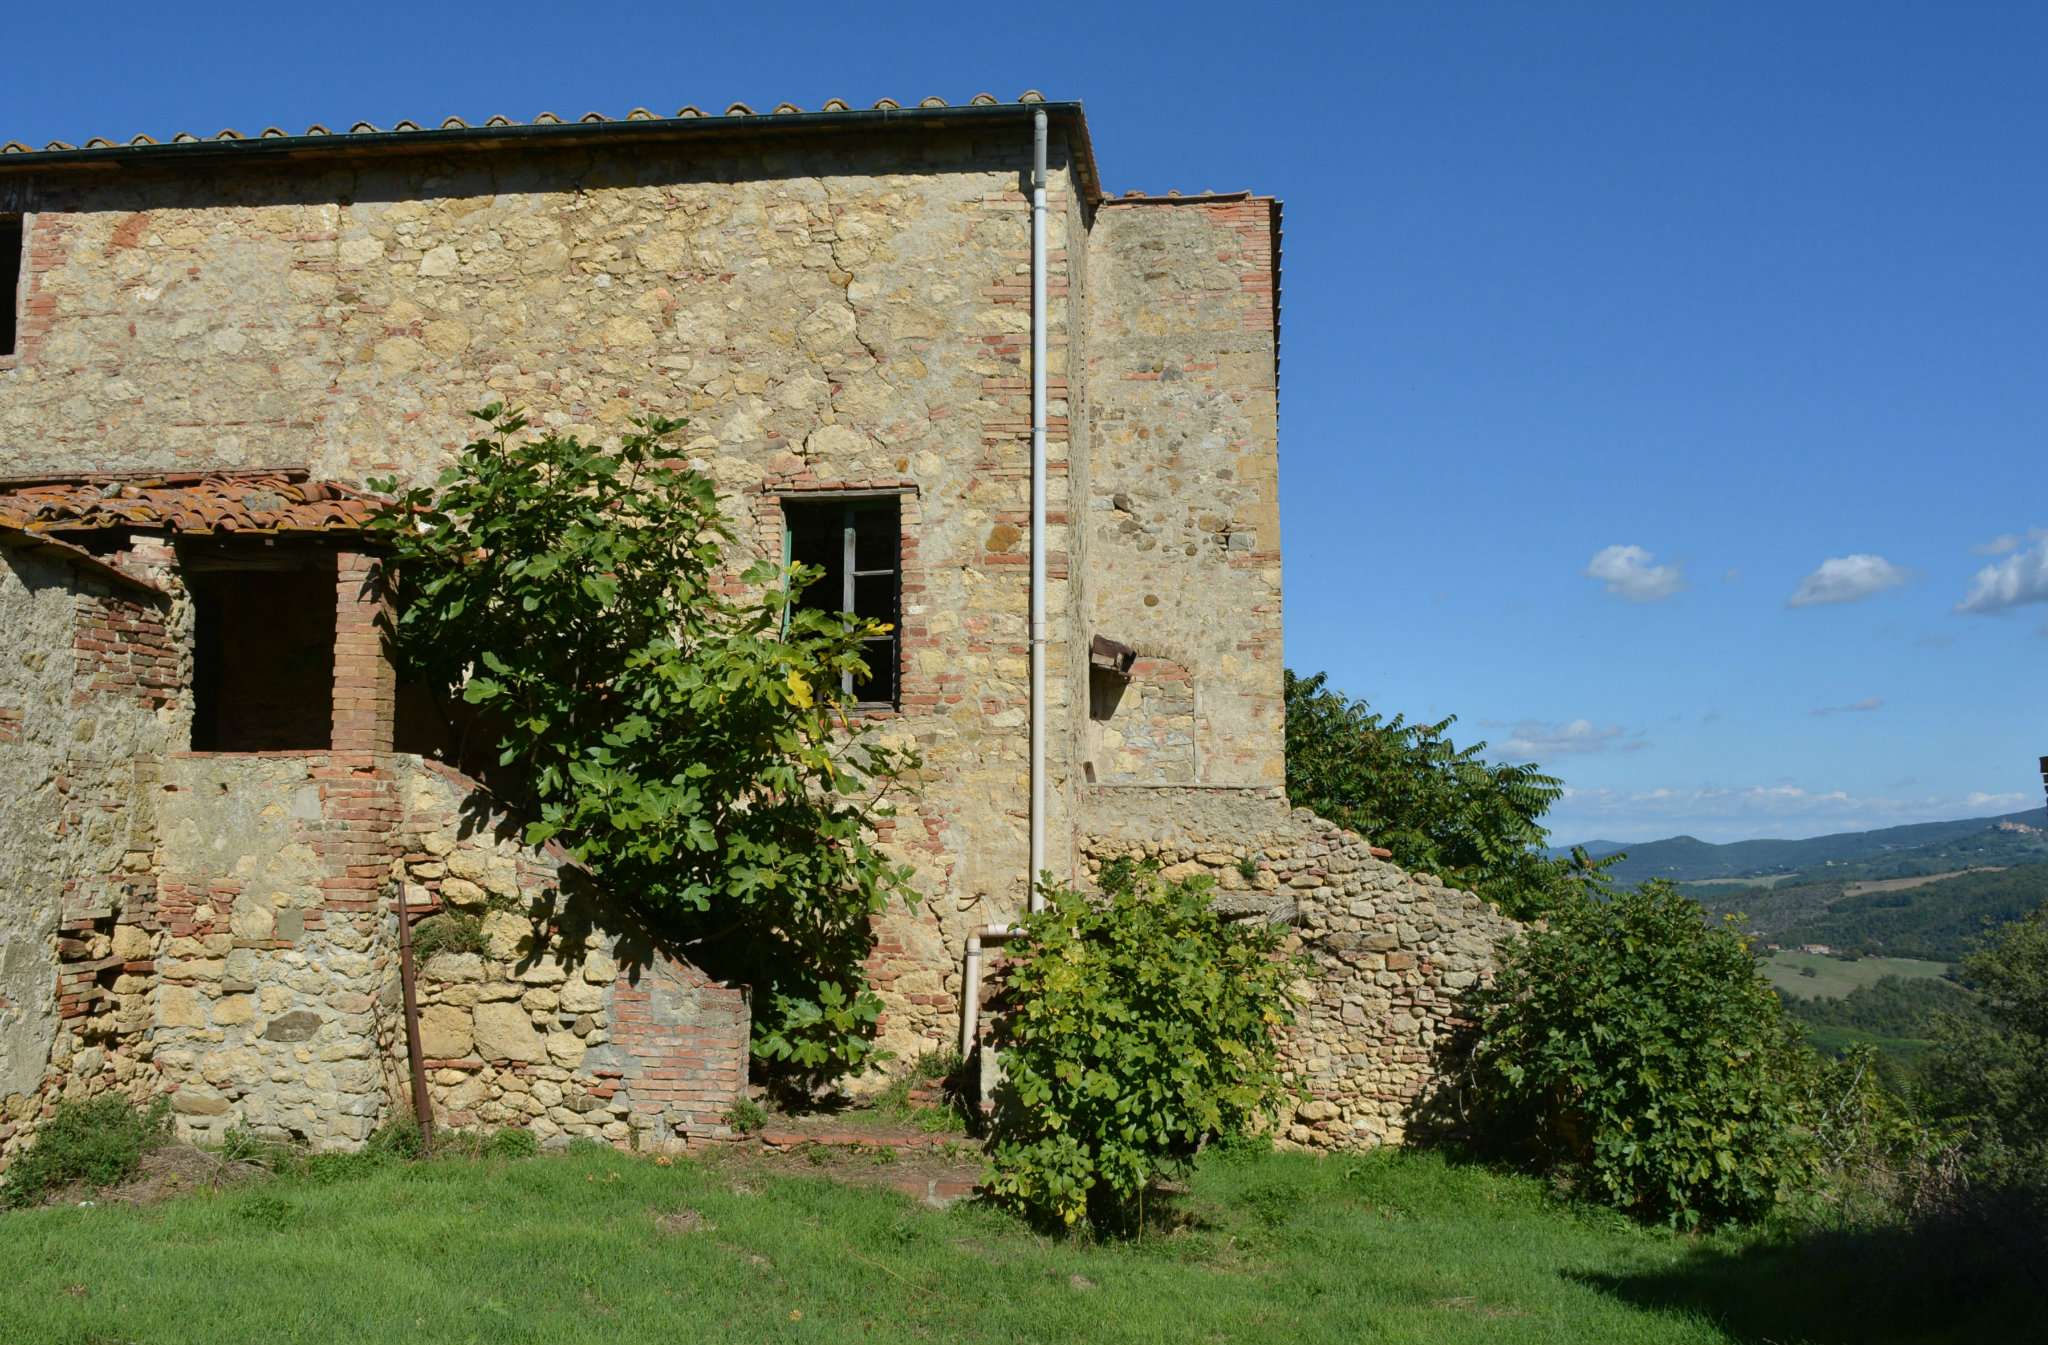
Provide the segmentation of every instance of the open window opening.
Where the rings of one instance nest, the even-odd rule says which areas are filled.
[[[886,624],[888,633],[865,640],[866,676],[844,675],[841,690],[848,699],[867,707],[895,707],[899,692],[901,565],[900,499],[892,495],[811,500],[784,498],[786,560],[822,569],[825,575],[801,594],[796,606],[836,615],[846,614]]]
[[[22,281],[24,269],[24,216],[15,215],[0,215],[0,358],[14,355],[17,350],[18,320],[22,299]]]
[[[191,557],[182,565],[195,612],[192,747],[195,751],[235,752],[327,749],[331,746],[337,577],[333,554],[315,552],[297,556]]]
[[[1097,634],[1091,641],[1089,675],[1090,717],[1099,723],[1113,719],[1129,683],[1137,652],[1131,647]]]

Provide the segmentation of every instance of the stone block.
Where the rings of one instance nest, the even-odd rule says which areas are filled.
[[[296,1010],[270,1020],[261,1035],[266,1040],[284,1042],[300,1042],[308,1040],[317,1032],[323,1021],[319,1014],[310,1010]]]
[[[487,904],[487,895],[482,887],[470,880],[457,877],[450,877],[443,880],[441,887],[441,896],[448,905],[457,909],[468,910],[479,910]]]
[[[490,957],[497,960],[508,961],[518,958],[532,941],[532,927],[529,921],[509,912],[492,910],[485,913],[481,922]]]
[[[270,940],[274,934],[276,921],[274,909],[265,904],[246,899],[238,902],[230,917],[230,930],[235,938],[261,942]]]
[[[153,940],[149,932],[131,924],[116,924],[112,936],[112,955],[124,961],[146,960],[152,956]]]
[[[196,990],[180,986],[164,986],[159,994],[157,1020],[161,1026],[169,1028],[204,1028],[207,1024],[206,1001]]]
[[[589,1014],[597,1012],[602,1008],[605,991],[604,986],[573,978],[563,984],[560,991],[558,1008],[565,1014]]]
[[[431,980],[450,983],[475,982],[483,980],[482,958],[476,954],[464,954],[444,953],[429,959],[424,968],[426,977]]]
[[[420,1016],[421,1049],[425,1056],[437,1059],[459,1059],[469,1054],[474,1041],[472,1015],[468,1009],[446,1004],[425,1007]]]
[[[534,1027],[527,1010],[515,1003],[501,1001],[479,1004],[474,1011],[474,1046],[477,1054],[488,1060],[507,1060],[526,1063],[537,1063],[547,1058],[548,1052],[542,1036]]]

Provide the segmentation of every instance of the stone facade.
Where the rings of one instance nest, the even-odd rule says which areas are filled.
[[[1027,830],[1031,117],[1049,114],[1048,485],[1050,857],[1073,877],[1168,813],[1200,804],[1172,852],[1200,858],[1219,837],[1272,836],[1263,871],[1300,897],[1305,939],[1331,950],[1327,1049],[1297,1066],[1337,1115],[1304,1120],[1314,1136],[1388,1136],[1485,919],[1409,920],[1439,889],[1387,875],[1284,811],[1277,430],[1279,204],[1247,193],[1117,198],[1102,193],[1078,104],[894,109],[804,114],[332,137],[0,156],[0,215],[22,214],[26,243],[19,350],[0,359],[0,476],[297,469],[324,483],[430,482],[475,428],[466,413],[491,400],[527,407],[536,425],[606,441],[643,413],[689,416],[680,451],[714,482],[738,535],[735,562],[780,558],[789,506],[853,493],[897,502],[901,637],[896,699],[870,720],[923,754],[924,777],[882,841],[916,871],[922,902],[881,918],[871,970],[887,1006],[882,1042],[904,1059],[954,1041],[967,936],[1024,907]],[[30,638],[0,660],[0,1087],[20,1125],[62,1091],[173,1089],[183,1125],[207,1134],[239,1121],[351,1144],[402,1092],[392,1037],[392,889],[456,908],[534,897],[554,872],[547,856],[458,840],[437,820],[475,795],[399,747],[367,553],[336,547],[333,690],[322,751],[191,754],[195,599],[177,572],[184,542],[141,529],[87,566],[11,550],[0,567],[0,607]],[[738,1082],[744,996],[658,958],[606,978],[618,935],[527,965],[509,947],[511,911],[486,909],[491,949],[427,966],[421,990],[436,1045],[429,1087],[447,1116],[639,1143],[705,1134]],[[1128,678],[1105,687],[1089,656],[1097,636],[1135,651]],[[1349,940],[1387,920],[1399,947],[1363,949]],[[1385,1009],[1390,1025],[1374,1043],[1346,1015]]]
[[[530,408],[536,423],[606,439],[646,411],[690,416],[684,451],[715,480],[752,553],[780,556],[782,500],[826,491],[900,491],[906,501],[901,693],[886,730],[916,741],[928,766],[919,802],[905,809],[890,843],[917,871],[927,902],[881,929],[887,1044],[908,1056],[952,1037],[966,933],[1014,914],[1025,898],[1030,317],[1027,107],[862,134],[766,135],[742,125],[684,141],[534,140],[484,153],[423,136],[409,152],[216,155],[199,168],[137,157],[115,178],[0,157],[0,210],[27,216],[26,323],[16,367],[0,369],[0,474],[305,465],[317,479],[430,481],[474,427],[464,413],[497,398]],[[1103,632],[1183,670],[1173,690],[1202,713],[1172,729],[1143,772],[1178,781],[1278,784],[1281,668],[1277,502],[1277,203],[1248,195],[1113,199],[1098,194],[1077,106],[1052,104],[1049,275],[1051,714],[1051,852],[1063,872],[1078,855],[1072,786],[1118,775],[1120,723],[1089,719],[1088,639]]]

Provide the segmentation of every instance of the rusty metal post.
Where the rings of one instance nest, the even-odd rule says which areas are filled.
[[[398,921],[402,995],[408,1060],[414,1109],[421,1136],[423,1152],[431,1153],[433,1144],[433,1118],[424,1065],[417,998],[415,964],[411,934],[411,913],[403,881],[394,884]]]

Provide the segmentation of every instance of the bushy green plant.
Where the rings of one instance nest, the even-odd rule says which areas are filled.
[[[62,1102],[37,1132],[28,1149],[11,1162],[0,1188],[0,1202],[12,1207],[32,1206],[53,1191],[76,1182],[98,1187],[113,1185],[134,1174],[144,1154],[164,1142],[168,1135],[168,1102],[162,1099],[140,1108],[121,1095],[107,1094],[87,1100]]]
[[[1178,1171],[1208,1143],[1257,1128],[1270,1118],[1282,1095],[1273,1031],[1292,1019],[1287,987],[1293,969],[1277,955],[1278,935],[1262,923],[1232,923],[1213,910],[1210,880],[1162,881],[1154,871],[1126,869],[1098,898],[1061,886],[1047,886],[1045,908],[1023,919],[1024,937],[1010,945],[994,1034],[1005,1073],[992,1124],[990,1189],[995,1197],[1053,1226],[1072,1227],[1086,1220],[1099,1231],[1122,1231],[1143,1218],[1142,1196],[1156,1177]]]
[[[445,911],[421,920],[413,927],[412,940],[415,958],[421,963],[443,953],[458,954],[482,954],[488,950],[488,940],[478,917],[461,912]]]
[[[2048,1200],[2048,905],[2004,927],[1989,943],[1962,963],[1963,978],[1980,993],[1974,1013],[1943,1015],[1938,1028],[1933,1068],[1929,1072],[1940,1113],[1969,1124],[1977,1134],[1970,1160],[1975,1177],[1992,1185],[2027,1189]]]
[[[722,1115],[722,1122],[740,1136],[756,1134],[765,1126],[768,1119],[768,1112],[754,1099],[743,1096],[734,1101]]]
[[[425,1143],[417,1122],[410,1114],[395,1116],[375,1129],[365,1142],[362,1153],[378,1161],[401,1160],[408,1161],[420,1158],[425,1153]]]
[[[1541,817],[1562,796],[1563,782],[1530,764],[1490,763],[1482,759],[1483,741],[1457,747],[1447,735],[1456,718],[1412,724],[1399,714],[1389,719],[1327,686],[1327,674],[1302,677],[1288,669],[1285,678],[1285,770],[1288,799],[1391,850],[1395,862],[1409,869],[1432,873],[1488,899],[1508,915],[1525,920],[1579,896],[1585,879],[1599,868],[1579,852],[1569,859],[1547,857]]]
[[[1959,1189],[1961,1157],[1968,1134],[1966,1126],[1924,1116],[1914,1098],[1889,1086],[1885,1060],[1875,1048],[1864,1044],[1831,1058],[1811,1057],[1796,1063],[1792,1073],[1804,1092],[1802,1110],[1813,1139],[1816,1168],[1811,1190],[1805,1193],[1809,1212],[1823,1222],[1845,1225],[1876,1225],[1924,1217],[1949,1205]]]
[[[1710,927],[1697,905],[1664,882],[1568,903],[1505,945],[1498,979],[1476,997],[1475,1100],[1490,1138],[1571,1179],[1582,1192],[1642,1218],[1687,1225],[1761,1215],[1809,1175],[1814,1151],[1802,1104],[1802,1072],[1810,1059],[1733,923]]]
[[[651,417],[609,449],[553,433],[528,436],[523,415],[495,404],[474,414],[489,427],[431,487],[405,491],[375,520],[395,573],[397,649],[412,673],[448,700],[462,699],[495,749],[493,800],[521,822],[527,843],[558,840],[606,898],[717,977],[753,986],[754,1054],[804,1085],[866,1065],[881,1005],[863,978],[872,920],[892,899],[912,900],[909,872],[874,847],[874,828],[916,757],[863,731],[842,712],[841,675],[865,673],[861,651],[877,624],[797,607],[792,598],[822,572],[761,562],[735,577],[726,562],[730,534],[710,479],[679,463],[665,442],[683,422]]]
[[[539,1141],[531,1131],[515,1127],[503,1127],[493,1132],[485,1142],[484,1149],[489,1156],[513,1159],[530,1158],[539,1152]]]

